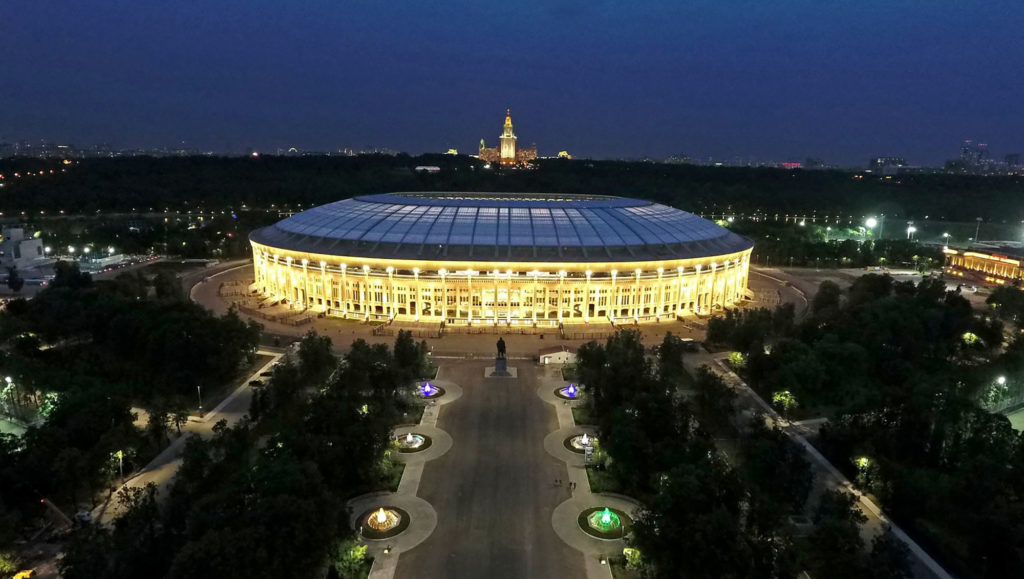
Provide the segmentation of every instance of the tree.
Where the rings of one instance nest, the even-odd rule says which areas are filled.
[[[886,528],[884,532],[876,536],[872,542],[872,548],[868,558],[868,567],[875,576],[896,579],[908,579],[913,576],[910,566],[909,557],[909,550],[906,545],[897,539],[890,528]]]
[[[856,496],[839,489],[825,491],[822,495],[814,517],[815,528],[808,538],[807,566],[813,576],[849,578],[859,578],[867,575],[864,563],[863,544],[859,528],[867,519],[856,507]]]
[[[817,292],[811,302],[811,311],[814,316],[821,318],[830,318],[837,313],[840,305],[842,291],[836,283],[830,280],[825,280],[820,284]]]
[[[658,350],[658,376],[668,387],[678,387],[683,379],[686,371],[684,367],[683,360],[685,350],[683,341],[679,337],[675,336],[670,332],[667,332]]]
[[[162,406],[158,406],[151,409],[149,415],[149,419],[146,426],[146,433],[158,450],[162,449],[167,440],[168,430],[168,411]]]
[[[332,340],[327,336],[321,336],[311,329],[300,341],[298,350],[299,370],[305,380],[314,384],[323,381],[337,365],[337,359],[332,352]]]
[[[698,369],[694,382],[698,394],[696,398],[699,418],[701,425],[710,432],[717,432],[724,429],[730,430],[734,407],[734,403],[737,397],[736,391],[726,385],[723,379],[707,366],[703,366]]]
[[[8,270],[7,285],[11,291],[16,293],[20,291],[24,285],[25,281],[20,275],[16,266],[11,266],[7,268]]]
[[[171,414],[171,419],[179,435],[181,434],[181,426],[187,424],[190,414],[188,410],[184,408],[178,408]]]

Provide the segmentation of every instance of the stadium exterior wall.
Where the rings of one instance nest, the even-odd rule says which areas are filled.
[[[386,259],[319,254],[277,248],[252,240],[256,288],[261,294],[315,312],[351,319],[410,321],[468,325],[491,324],[554,326],[561,324],[586,323],[646,322],[709,314],[714,310],[735,304],[745,296],[751,248],[726,254],[694,258],[637,261],[569,262]]]

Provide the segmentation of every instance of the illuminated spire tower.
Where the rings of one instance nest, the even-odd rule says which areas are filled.
[[[516,142],[517,138],[513,132],[513,126],[510,114],[510,109],[507,109],[507,114],[504,125],[502,134],[499,138],[500,146],[500,163],[503,165],[513,165],[516,161]]]

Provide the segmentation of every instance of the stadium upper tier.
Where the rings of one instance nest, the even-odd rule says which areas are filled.
[[[696,215],[648,201],[595,195],[427,192],[382,194],[357,197],[320,206],[291,216],[274,225],[254,231],[249,237],[256,243],[285,250],[318,254],[385,259],[501,260],[520,262],[569,261],[573,262],[636,261],[696,258],[734,253],[751,249],[752,242]]]

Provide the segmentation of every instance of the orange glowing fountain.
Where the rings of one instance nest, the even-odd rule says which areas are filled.
[[[394,510],[381,508],[369,515],[366,522],[366,526],[376,531],[381,532],[388,531],[397,527],[401,520],[401,515]]]

